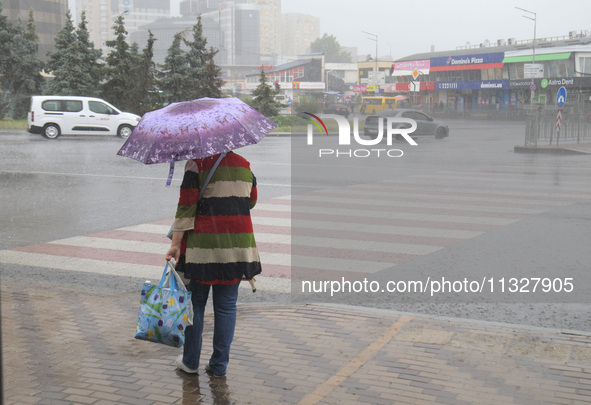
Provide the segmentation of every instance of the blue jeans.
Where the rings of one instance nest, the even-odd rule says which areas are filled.
[[[194,312],[193,326],[186,327],[183,357],[183,364],[192,369],[198,369],[202,345],[202,338],[204,322],[204,312],[211,286],[213,290],[214,322],[213,353],[208,364],[215,375],[225,375],[227,366],[229,361],[230,347],[233,340],[236,321],[238,290],[240,282],[232,285],[224,285],[220,284],[210,285],[201,283],[191,280],[188,290],[192,292],[192,300]]]

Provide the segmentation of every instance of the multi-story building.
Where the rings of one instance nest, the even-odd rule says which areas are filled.
[[[190,41],[193,39],[192,28],[197,22],[197,18],[194,16],[160,19],[140,27],[138,30],[130,34],[128,38],[129,42],[137,42],[141,50],[146,46],[149,34],[148,29],[152,32],[156,40],[154,44],[154,55],[153,60],[157,63],[163,64],[168,52],[168,50],[172,44],[175,34],[182,31],[185,38]],[[220,28],[218,23],[210,18],[202,18],[203,34],[207,40],[207,47],[221,48],[220,33]],[[224,57],[223,52],[220,52],[215,58],[216,63],[220,64]],[[182,45],[185,50],[187,48]]]
[[[186,16],[196,16],[200,14],[221,10],[226,7],[228,1],[220,0],[183,0],[180,4],[180,11],[181,15]],[[232,2],[236,4],[247,3],[247,0],[232,0]]]
[[[292,99],[295,91],[303,90],[308,94],[315,94],[321,98],[326,88],[324,73],[324,55],[321,53],[306,54],[298,55],[298,59],[287,63],[276,66],[258,66],[259,72],[252,72],[246,75],[246,82],[245,87],[247,91],[252,91],[259,85],[260,71],[264,69],[269,84],[272,85],[276,82],[280,86],[281,92]]]
[[[106,43],[112,36],[112,28],[113,22],[111,18],[111,0],[77,0],[76,5],[77,21],[79,21],[81,12],[85,10],[86,19],[88,23],[87,27],[89,32],[89,38],[94,44],[95,48],[103,50],[103,55],[106,55],[107,48]]]
[[[123,15],[125,22],[125,27],[129,35],[138,30],[140,26],[146,25],[161,19],[170,17],[170,0],[111,0],[111,24],[119,15]],[[110,0],[101,0],[105,2]]]
[[[591,33],[572,31],[568,36],[519,41],[513,38],[472,46],[462,46],[453,50],[415,54],[396,60],[391,67],[393,83],[380,84],[378,88],[372,87],[371,92],[379,91],[387,94],[410,93],[414,102],[435,110],[444,107],[448,111],[475,113],[493,108],[502,112],[515,112],[530,108],[543,108],[556,109],[556,93],[561,86],[567,89],[567,105],[587,108],[591,100]],[[369,89],[360,82],[354,91],[367,94]],[[363,72],[375,70],[367,61]]]
[[[209,45],[220,51],[215,60],[220,65],[240,65],[257,66],[260,61],[260,41],[259,22],[260,10],[257,5],[252,4],[228,2],[222,4],[216,11],[203,12],[204,8],[194,0],[181,3],[181,9],[184,14],[182,18],[163,19],[141,27],[139,32],[130,34],[130,41],[136,41],[140,45],[146,42],[148,35],[147,30],[151,30],[156,38],[154,58],[158,63],[162,63],[172,42],[175,33],[183,31],[190,35],[190,30],[197,20],[197,16],[201,15],[203,28],[203,34],[206,38]]]
[[[221,59],[221,64],[233,66],[238,65],[246,65],[255,66],[260,63],[260,9],[258,5],[254,4],[237,4],[232,2],[228,2],[217,11],[214,11],[201,15],[205,18],[209,18],[218,23],[220,27],[221,35],[221,44],[220,49],[225,57]]]
[[[310,52],[310,44],[318,38],[320,33],[320,22],[319,18],[307,14],[293,13],[286,13],[281,16],[282,25],[281,34],[281,47],[283,55],[297,55]]]
[[[260,55],[278,55],[285,54],[281,48],[281,0],[248,0],[248,3],[258,5],[260,8]]]
[[[19,18],[26,25],[29,15],[29,9],[33,9],[36,28],[36,31],[39,37],[39,44],[38,57],[43,60],[47,59],[46,55],[48,51],[55,52],[55,37],[65,24],[67,7],[67,0],[45,0],[41,2],[34,0],[11,0],[2,2],[2,13],[7,16],[9,21],[13,23],[17,23]]]

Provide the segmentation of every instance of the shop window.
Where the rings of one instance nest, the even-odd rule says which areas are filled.
[[[567,66],[568,62],[567,64],[568,61],[561,60],[557,65],[557,76],[560,77],[564,77],[568,76]]]
[[[591,74],[591,57],[580,57],[579,60],[580,67],[579,71],[582,73]]]
[[[488,69],[488,80],[495,80],[495,70],[494,68],[492,69]]]
[[[517,71],[516,77],[519,79],[523,79],[524,77],[524,63],[518,63],[516,67],[516,73]]]
[[[489,80],[488,75],[488,70],[486,69],[482,69],[481,72],[481,77],[482,79],[480,80]]]

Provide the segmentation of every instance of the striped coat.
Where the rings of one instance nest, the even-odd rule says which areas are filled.
[[[180,197],[174,223],[174,231],[185,231],[182,244],[178,269],[185,272],[185,277],[207,284],[233,284],[242,279],[251,279],[262,271],[260,261],[254,237],[250,211],[256,203],[257,196],[256,179],[251,171],[249,161],[230,151],[220,163],[205,190],[202,200],[197,207],[200,188],[219,155],[187,162],[180,192]]]

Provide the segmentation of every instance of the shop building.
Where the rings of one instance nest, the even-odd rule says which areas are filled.
[[[317,93],[321,95],[325,89],[325,84],[323,76],[324,68],[324,57],[322,53],[316,54],[310,54],[298,55],[300,59],[276,66],[265,66],[259,67],[259,72],[253,72],[246,75],[246,90],[253,91],[259,84],[260,70],[264,69],[269,85],[273,85],[277,81],[282,93],[293,99],[293,90],[305,90],[305,92],[310,94]]]
[[[380,84],[380,90],[387,94],[410,92],[414,104],[432,111],[443,110],[474,114],[496,110],[502,113],[538,108],[554,109],[557,90],[563,85],[568,91],[567,103],[571,108],[588,109],[591,95],[591,32],[571,32],[568,36],[538,39],[534,41],[499,40],[496,44],[482,44],[477,47],[460,47],[456,50],[416,54],[395,61],[391,67],[391,77],[396,84]]]

